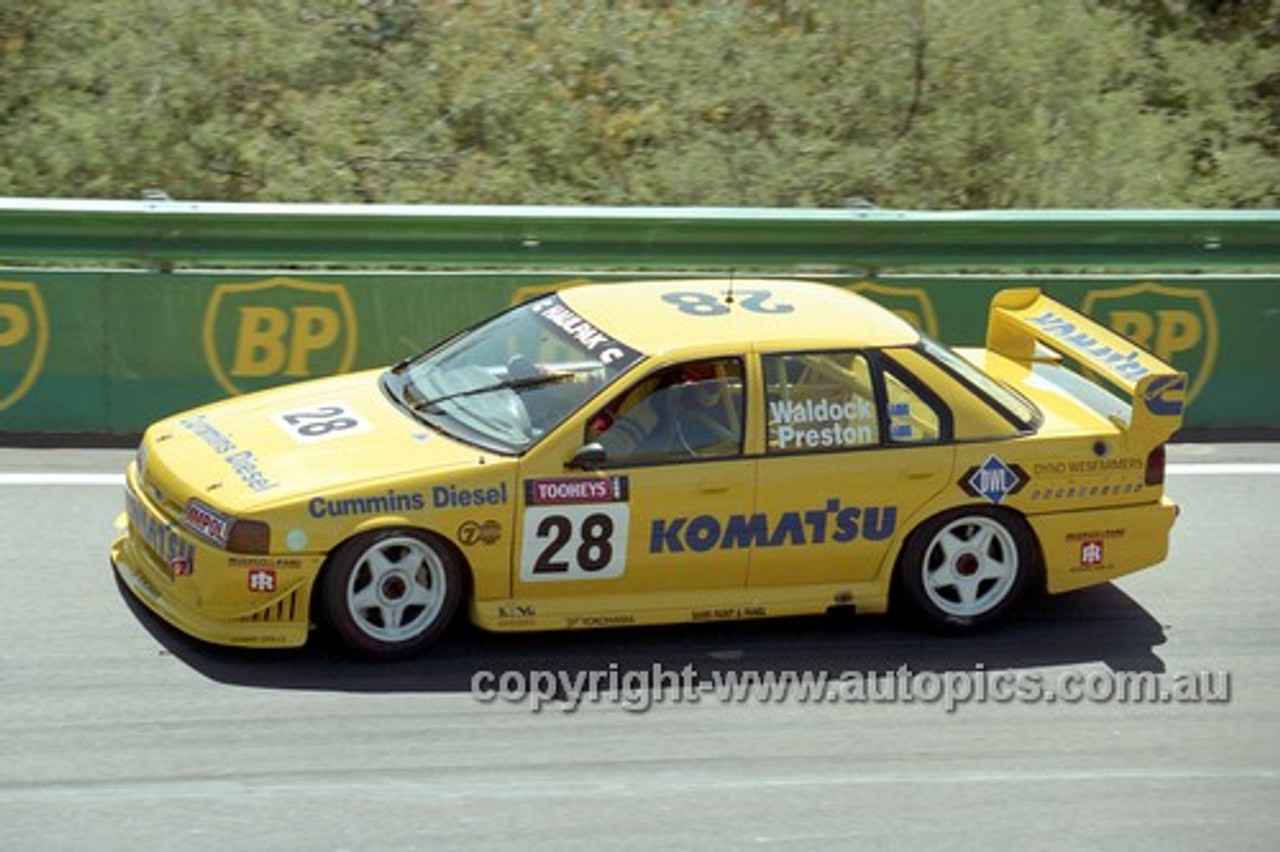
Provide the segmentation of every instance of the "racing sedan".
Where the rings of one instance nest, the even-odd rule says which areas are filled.
[[[1122,337],[1033,288],[1002,291],[991,303],[985,347],[951,350],[878,305],[835,285],[783,280],[679,280],[576,286],[529,300],[388,369],[352,373],[233,398],[167,418],[149,427],[126,474],[125,507],[110,557],[118,576],[135,597],[177,629],[211,643],[260,647],[300,646],[319,628],[371,657],[398,657],[422,651],[461,613],[489,631],[530,631],[789,616],[839,609],[878,614],[899,603],[927,623],[953,629],[976,628],[1003,617],[1033,588],[1055,594],[1097,584],[1164,560],[1177,508],[1163,493],[1166,442],[1181,425],[1188,378]]]

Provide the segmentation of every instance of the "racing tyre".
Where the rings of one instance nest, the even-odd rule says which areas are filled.
[[[905,546],[899,572],[901,591],[913,610],[933,625],[950,629],[979,627],[996,620],[1009,611],[1024,594],[1034,569],[1032,534],[1024,521],[1012,513],[988,509],[974,508],[944,514],[928,521],[913,533]]]
[[[354,537],[334,551],[321,579],[321,605],[328,623],[344,643],[360,653],[379,658],[405,657],[421,651],[444,631],[458,608],[462,593],[462,572],[455,557],[425,534],[404,530],[383,530]]]

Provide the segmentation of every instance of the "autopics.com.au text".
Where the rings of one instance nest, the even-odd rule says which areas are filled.
[[[922,704],[938,706],[950,714],[969,704],[1226,704],[1231,696],[1230,672],[1209,670],[1167,673],[1067,669],[1059,671],[988,670],[980,665],[970,670],[914,671],[905,665],[891,671],[713,670],[702,676],[692,664],[677,669],[655,664],[647,668],[625,668],[615,663],[596,670],[481,670],[473,673],[469,694],[480,703],[526,704],[536,712],[549,705],[570,713],[585,704],[613,704],[632,712],[644,712],[656,705],[705,702],[769,704],[791,702],[819,704]]]

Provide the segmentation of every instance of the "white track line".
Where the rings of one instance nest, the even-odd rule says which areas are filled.
[[[0,473],[0,486],[123,486],[125,480],[123,473]]]
[[[81,487],[100,486],[122,487],[124,483],[124,473],[0,473],[0,486],[77,486]],[[1167,472],[1173,476],[1191,476],[1202,475],[1225,476],[1280,475],[1280,463],[1177,463],[1168,465]]]
[[[1188,475],[1280,475],[1280,463],[1170,463],[1166,469],[1168,474],[1177,476]]]

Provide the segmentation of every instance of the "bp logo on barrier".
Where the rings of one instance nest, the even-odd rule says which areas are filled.
[[[890,286],[871,281],[863,281],[848,286],[847,289],[864,296],[881,305],[932,337],[937,337],[939,333],[936,315],[928,293],[923,288]]]
[[[358,328],[355,312],[345,287],[340,284],[309,282],[285,278],[274,278],[256,282],[219,284],[214,290],[206,308],[203,330],[203,345],[208,366],[219,384],[231,394],[245,393],[282,383],[343,372],[351,368],[355,359]]]
[[[38,377],[43,367],[48,346],[49,328],[45,307],[37,287],[32,283],[0,281],[0,411],[7,409],[17,402],[27,393]]]
[[[1082,311],[1129,338],[1171,365],[1188,373],[1190,382],[1186,398],[1188,403],[1195,399],[1212,375],[1218,351],[1218,323],[1211,299],[1205,289],[1176,287],[1153,282],[1144,282],[1136,285],[1088,292],[1082,304]]]

